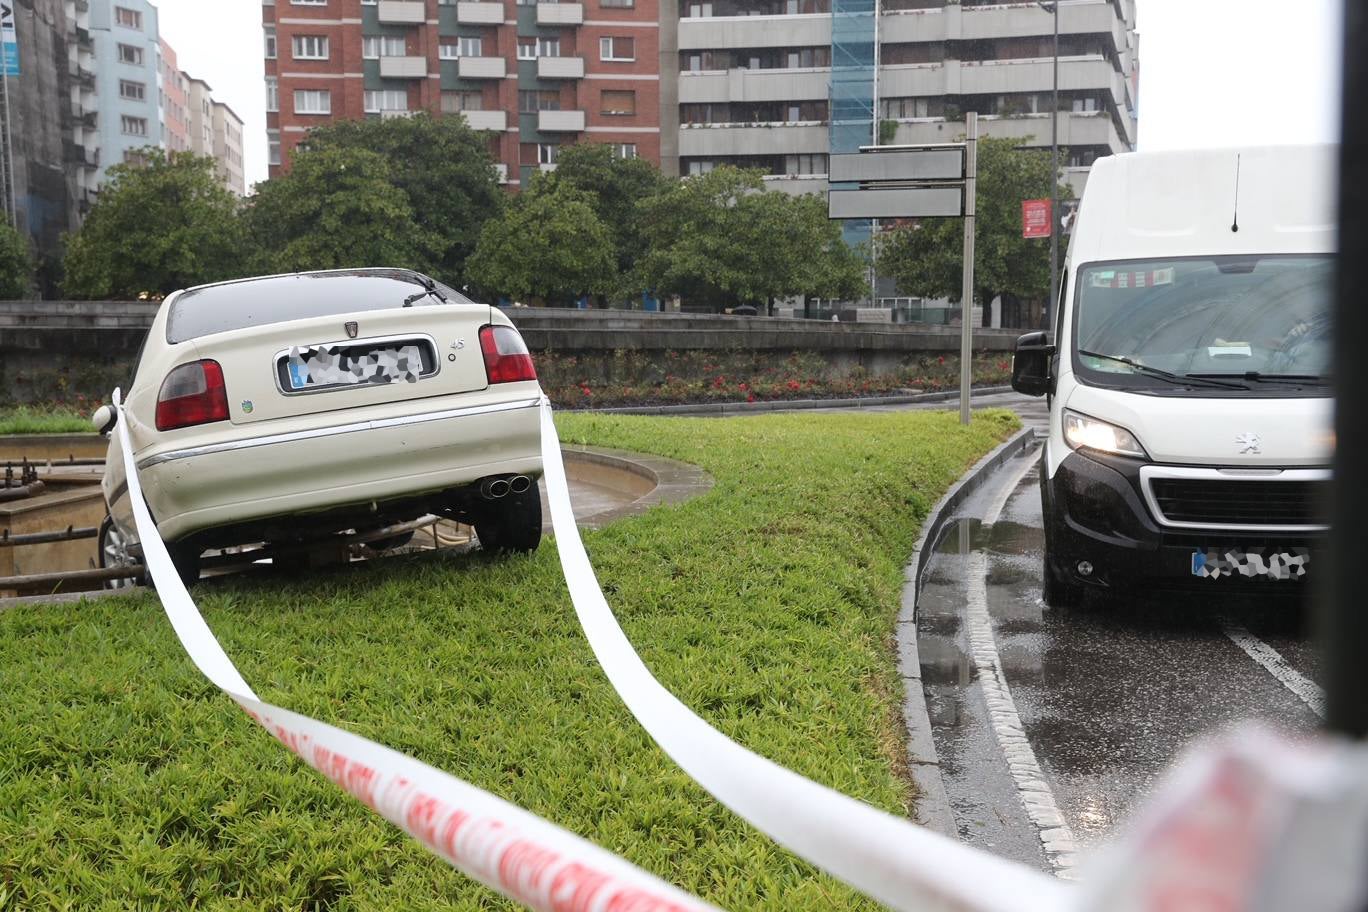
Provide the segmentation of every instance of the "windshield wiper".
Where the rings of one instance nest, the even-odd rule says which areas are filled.
[[[1267,374],[1255,371],[1239,373],[1194,373],[1187,376],[1209,379],[1231,378],[1253,382],[1295,385],[1324,386],[1330,383],[1330,378],[1312,374]]]
[[[435,281],[428,279],[418,280],[424,290],[406,298],[403,303],[402,307],[409,307],[422,298],[430,296],[435,298],[444,303],[448,303],[448,299],[439,291]]]
[[[1146,365],[1126,357],[1093,352],[1079,349],[1078,354],[1124,364],[1143,374],[1184,386],[1202,385],[1212,387],[1245,390],[1250,388],[1244,384],[1233,382],[1212,377],[1192,374],[1181,375]]]

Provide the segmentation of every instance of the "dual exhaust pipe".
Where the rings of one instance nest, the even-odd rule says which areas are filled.
[[[482,480],[479,487],[481,497],[486,500],[496,500],[511,494],[521,494],[529,490],[533,481],[525,475],[513,475],[515,476],[489,478]]]

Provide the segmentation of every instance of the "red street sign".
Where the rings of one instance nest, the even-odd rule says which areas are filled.
[[[1049,237],[1051,233],[1051,199],[1035,199],[1022,201],[1023,238],[1036,238]]]

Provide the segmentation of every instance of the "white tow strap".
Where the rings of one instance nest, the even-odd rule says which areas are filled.
[[[117,390],[113,400],[120,413],[117,427],[132,509],[147,567],[165,611],[186,652],[200,671],[276,738],[314,768],[473,879],[533,909],[560,912],[694,912],[716,908],[669,885],[612,854],[524,810],[441,771],[391,749],[316,720],[261,701],[247,685],[203,619],[178,574],[143,499],[127,429],[128,417]]]

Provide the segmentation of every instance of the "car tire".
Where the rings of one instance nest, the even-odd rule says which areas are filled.
[[[509,494],[502,498],[484,504],[474,523],[474,528],[483,550],[500,553],[513,552],[529,553],[536,550],[542,537],[542,512],[539,486],[534,482],[525,492],[518,494]]]
[[[99,526],[97,541],[98,566],[102,569],[131,566],[135,563],[127,549],[127,544],[122,534],[114,524],[108,513]],[[142,577],[115,578],[102,581],[103,588],[111,590],[129,588],[135,585]]]
[[[1044,534],[1042,581],[1042,593],[1044,602],[1049,606],[1055,608],[1068,608],[1077,606],[1082,600],[1083,587],[1057,570],[1057,550],[1053,540],[1052,530],[1055,524],[1049,489],[1042,464],[1041,477],[1042,513],[1042,526]]]

